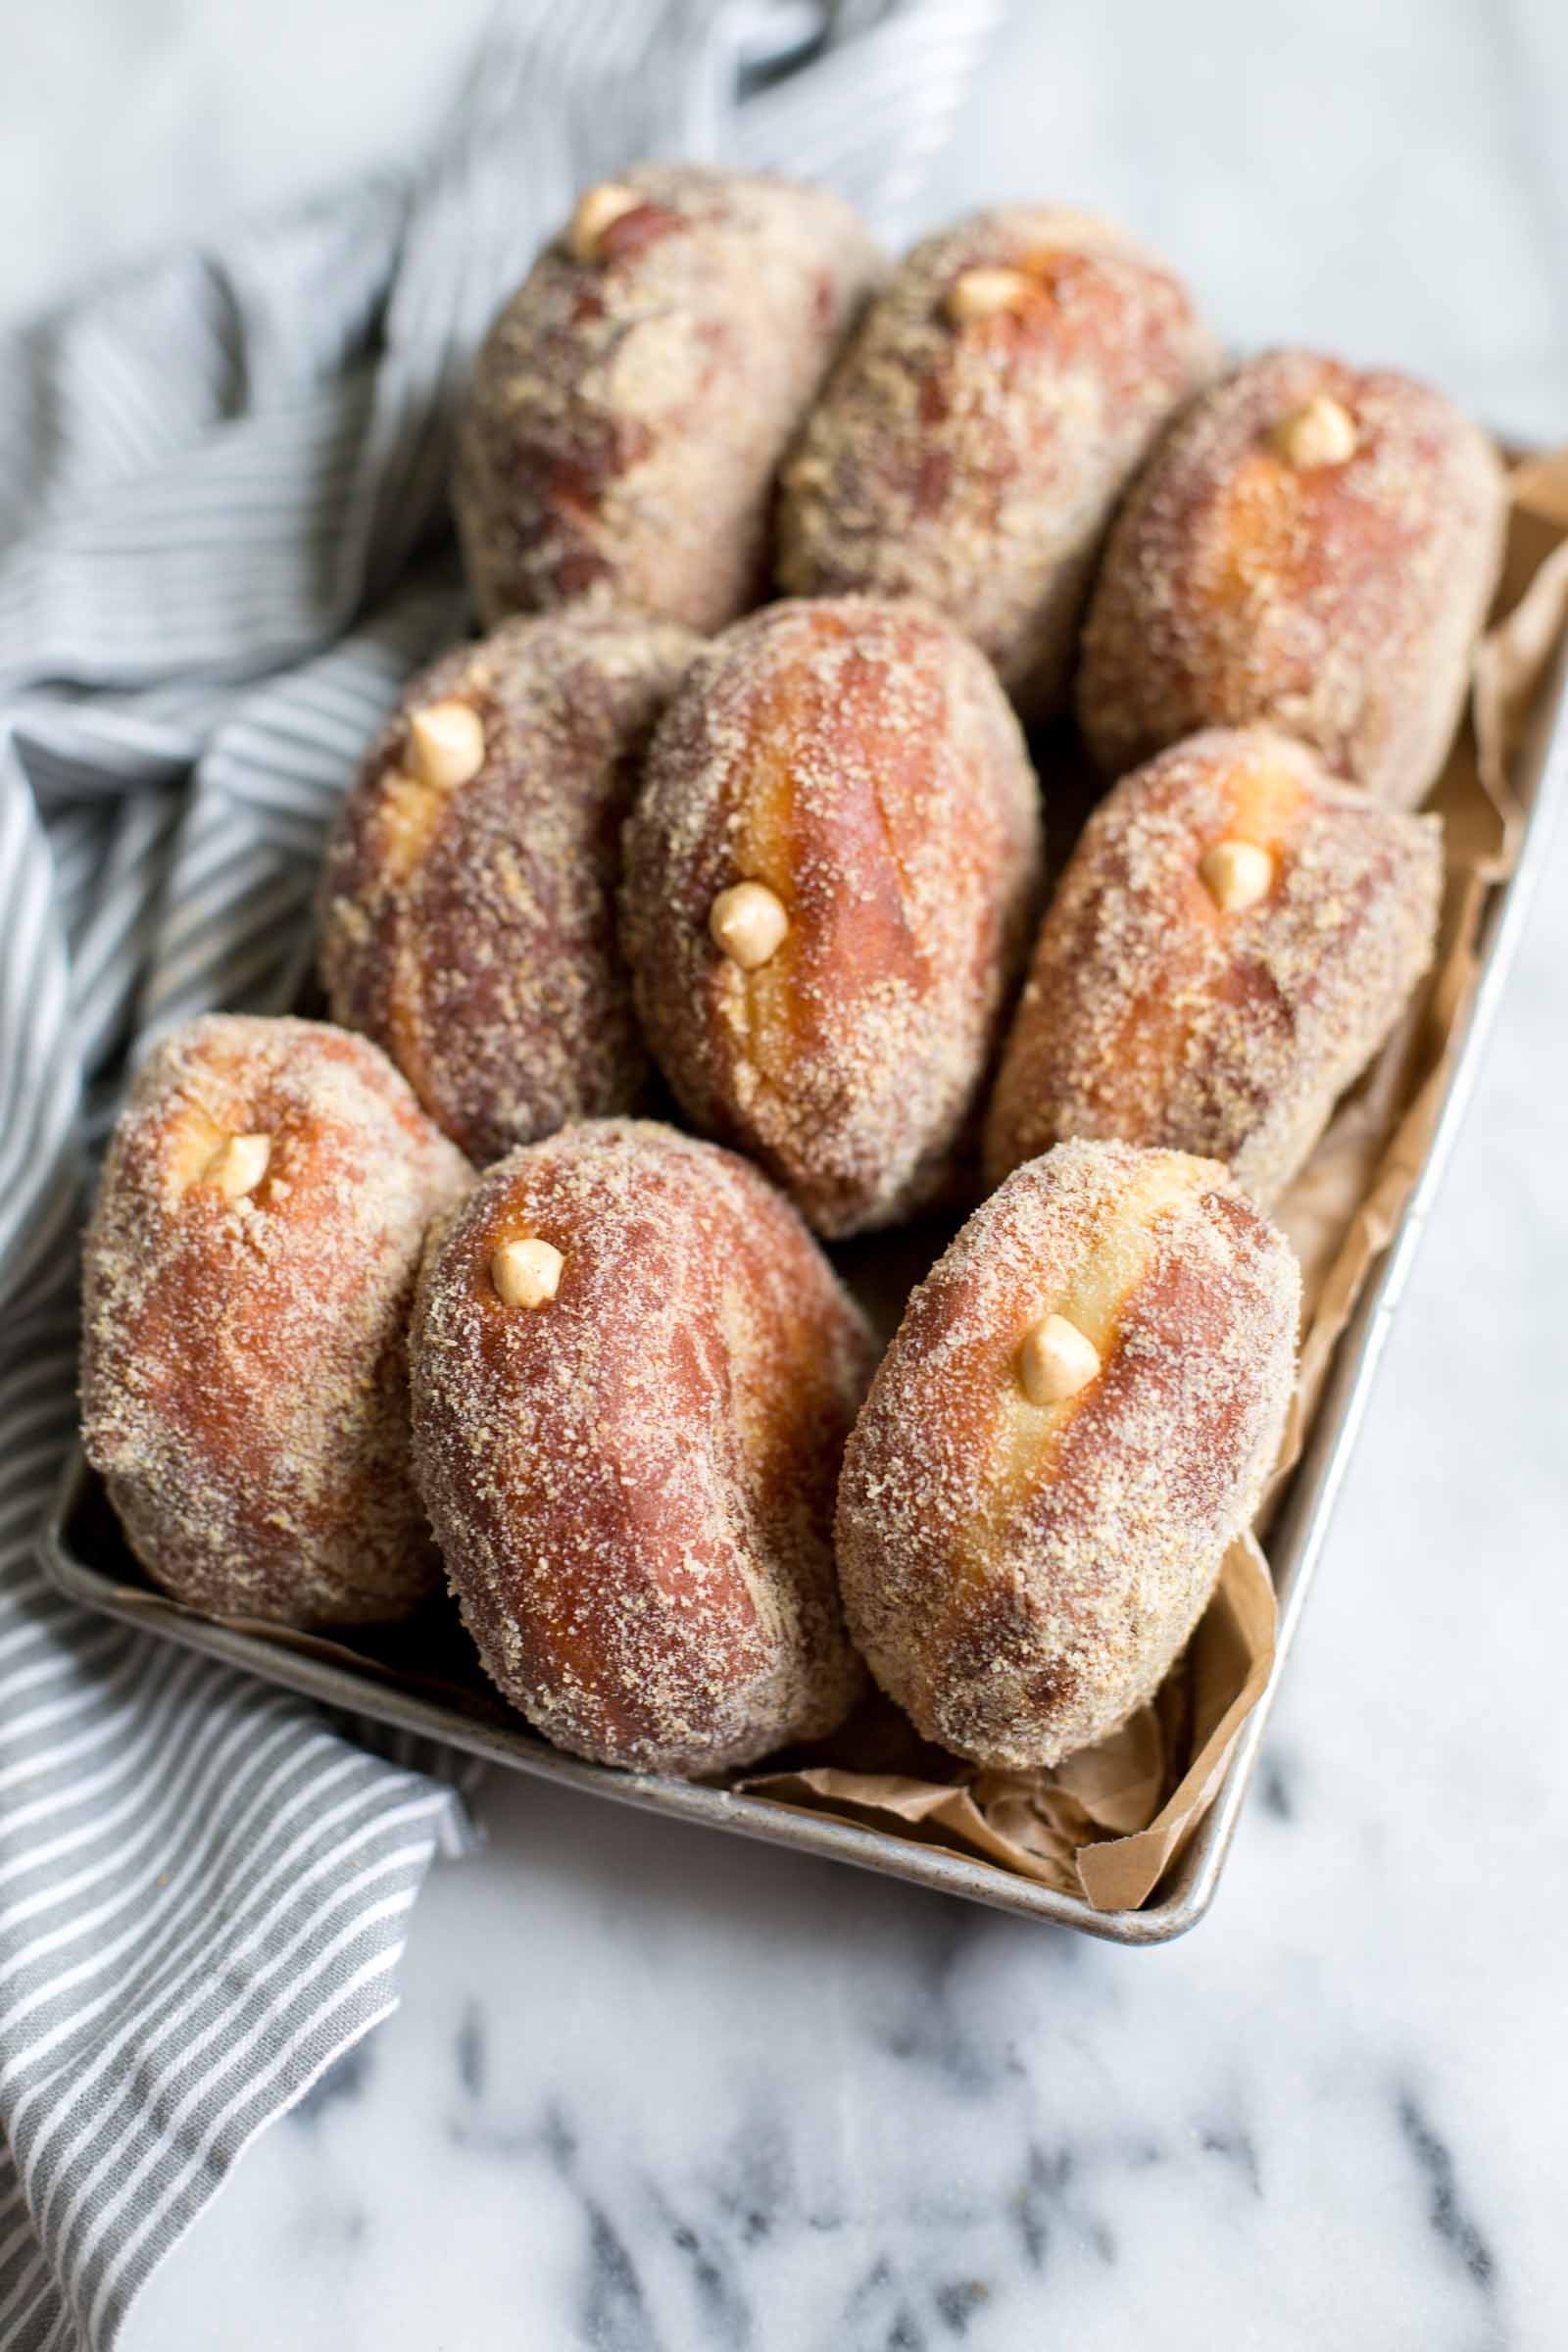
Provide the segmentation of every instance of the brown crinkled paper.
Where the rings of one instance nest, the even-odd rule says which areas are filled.
[[[1161,1690],[1115,1735],[1046,1772],[981,1772],[919,1739],[901,1711],[874,1694],[834,1739],[793,1759],[791,1768],[734,1782],[746,1793],[962,1852],[1113,1910],[1142,1905],[1216,1795],[1242,1726],[1265,1688],[1274,1657],[1275,1597],[1265,1557],[1251,1533],[1231,1546],[1207,1610]],[[1421,999],[1339,1112],[1278,1214],[1303,1263],[1305,1317],[1298,1386],[1264,1513],[1300,1452],[1338,1339],[1374,1260],[1387,1245],[1423,1166],[1476,974],[1480,924],[1490,889],[1513,869],[1523,819],[1508,778],[1534,704],[1568,620],[1568,451],[1516,468],[1508,557],[1495,609],[1505,615],[1477,650],[1472,713],[1429,804],[1443,813],[1448,877],[1434,971]],[[374,1677],[471,1718],[517,1725],[479,1673],[455,1617],[443,1609],[390,1634],[347,1642],[238,1619],[219,1621]],[[909,1229],[858,1255],[850,1277],[878,1324],[891,1329],[936,1251],[931,1229]],[[187,1611],[144,1587],[135,1592],[151,1619]],[[100,1496],[101,1525],[89,1550],[108,1549],[116,1536]]]
[[[1568,621],[1568,453],[1527,462],[1515,469],[1508,556],[1495,610],[1503,614],[1477,651],[1472,711],[1429,805],[1444,815],[1447,883],[1433,974],[1418,1004],[1345,1103],[1277,1213],[1303,1263],[1305,1313],[1298,1380],[1270,1497],[1298,1459],[1338,1340],[1374,1261],[1389,1243],[1424,1163],[1476,978],[1480,925],[1490,891],[1515,864],[1523,815],[1508,779],[1533,706]],[[1161,1691],[1114,1736],[1046,1771],[981,1772],[925,1745],[917,1766],[890,1770],[882,1756],[890,1727],[874,1702],[831,1745],[839,1757],[741,1782],[747,1792],[983,1857],[1106,1910],[1143,1905],[1217,1793],[1241,1728],[1265,1688],[1274,1656],[1275,1603],[1267,1563],[1250,1534],[1232,1546],[1209,1607]]]

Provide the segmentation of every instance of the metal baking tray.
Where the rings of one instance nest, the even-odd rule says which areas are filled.
[[[676,1818],[842,1861],[947,1893],[1132,1946],[1164,1942],[1201,1920],[1214,1897],[1335,1503],[1369,1399],[1383,1346],[1468,1102],[1546,851],[1552,820],[1568,792],[1568,705],[1561,653],[1511,776],[1526,817],[1521,853],[1509,881],[1494,888],[1482,918],[1479,976],[1427,1161],[1389,1248],[1369,1279],[1342,1337],[1303,1452],[1275,1508],[1267,1545],[1280,1606],[1276,1657],[1267,1690],[1243,1729],[1217,1797],[1147,1904],[1137,1910],[1097,1911],[1084,1899],[1036,1884],[993,1863],[769,1801],[660,1776],[625,1773],[573,1758],[550,1746],[476,1686],[457,1691],[462,1667],[413,1651],[409,1636],[367,1641],[363,1671],[290,1645],[287,1636],[213,1624],[147,1586],[118,1536],[105,1496],[78,1450],[69,1465],[45,1542],[45,1561],[59,1589],[85,1605],[216,1657],[322,1703],[447,1743],[516,1771]],[[429,1683],[429,1696],[387,1683],[384,1673],[412,1668]],[[114,1560],[114,1574],[91,1562]]]

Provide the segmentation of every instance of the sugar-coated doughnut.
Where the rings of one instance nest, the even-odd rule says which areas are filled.
[[[622,935],[647,1038],[693,1123],[759,1157],[821,1233],[841,1235],[897,1221],[945,1185],[975,1104],[1037,903],[1041,853],[1037,787],[1015,719],[985,659],[945,620],[914,604],[852,598],[779,603],[737,624],[698,657],[657,729],[626,839]]]
[[[1274,724],[1317,749],[1333,771],[1396,806],[1417,807],[1439,773],[1460,714],[1473,649],[1496,582],[1507,504],[1501,466],[1487,437],[1437,392],[1393,371],[1359,372],[1328,358],[1287,349],[1250,361],[1199,398],[1160,442],[1118,517],[1093,596],[1083,642],[1078,694],[1081,726],[1099,765],[1113,777],[1205,725]]]
[[[1091,817],[1052,899],[1008,1040],[987,1124],[986,1173],[997,1184],[1017,1164],[1075,1135],[1163,1146],[1226,1161],[1242,1188],[1265,1206],[1289,1184],[1321,1133],[1336,1102],[1385,1040],[1431,960],[1444,873],[1440,823],[1379,803],[1329,776],[1313,753],[1271,730],[1209,730],[1174,747],[1119,782]]]
[[[466,1161],[422,1113],[405,1081],[371,1043],[314,1022],[220,1015],[198,1019],[158,1045],[140,1070],[110,1146],[83,1254],[82,1403],[85,1444],[138,1558],[157,1584],[195,1608],[305,1627],[381,1621],[405,1615],[439,1584],[439,1565],[410,1465],[406,1327],[426,1226],[471,1180]]]
[[[873,302],[830,380],[781,479],[779,578],[791,593],[916,594],[940,609],[983,647],[1025,715],[1042,718],[1063,706],[1090,572],[1119,494],[1176,405],[1216,369],[1218,354],[1179,281],[1108,223],[1060,209],[1022,206],[984,211],[921,242]]]
[[[477,1162],[579,1118],[633,1108],[649,1070],[614,932],[620,832],[651,725],[701,641],[679,625],[625,615],[567,615],[506,622],[486,639],[451,651],[414,681],[368,753],[342,810],[328,851],[319,903],[321,975],[334,1018],[374,1037],[404,1071],[431,1117]]]
[[[643,166],[589,190],[499,318],[479,353],[459,444],[455,504],[470,581],[485,619],[583,599],[643,609],[710,631],[755,604],[765,591],[773,474],[878,267],[875,249],[852,209],[826,190],[672,163]]]
[[[584,1122],[497,1163],[432,1238],[420,1279],[411,1348],[416,1461],[463,1616],[499,1690],[559,1746],[613,1765],[704,1775],[834,1729],[854,1700],[860,1674],[844,1635],[831,1563],[832,1497],[844,1442],[871,1366],[865,1323],[790,1206],[743,1160],[651,1121]]]
[[[1291,1384],[1300,1279],[1290,1248],[1213,1162],[1113,1143],[1070,1142],[1018,1169],[975,1213],[913,1298],[855,1429],[844,1462],[837,1518],[838,1566],[850,1628],[879,1683],[927,1737],[981,1764],[1020,1769],[1049,1764],[1109,1733],[1156,1690],[1205,1606],[1227,1545],[1250,1520],[1279,1441]]]

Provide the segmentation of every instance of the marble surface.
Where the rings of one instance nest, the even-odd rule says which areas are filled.
[[[262,2142],[143,2298],[126,2352],[669,2352],[1203,2351],[1551,2352],[1568,2340],[1562,2239],[1568,1725],[1549,1644],[1564,1638],[1568,1086],[1568,826],[1561,830],[1471,1115],[1405,1298],[1219,1903],[1192,1939],[1137,1954],[495,1776],[482,1804],[489,1850],[434,1877],[414,1922],[401,2013]],[[1424,370],[1515,432],[1568,437],[1568,168],[1553,117],[1568,88],[1568,17],[1546,0],[1397,0],[1299,10],[1018,0],[923,205],[933,218],[991,193],[1050,191],[1125,215],[1192,270],[1230,336],[1314,339]],[[479,9],[366,1],[55,0],[51,10],[0,8],[12,67],[0,91],[0,312],[147,241],[296,187],[416,135]]]

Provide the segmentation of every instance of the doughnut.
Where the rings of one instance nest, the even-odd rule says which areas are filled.
[[[649,1071],[614,933],[620,828],[635,786],[636,764],[655,717],[701,641],[679,625],[625,615],[559,615],[507,622],[486,639],[452,650],[415,681],[368,752],[339,816],[327,856],[319,902],[320,971],[333,1018],[373,1038],[397,1062],[431,1117],[474,1161],[485,1162],[568,1121],[633,1107]]]
[[[1034,721],[1062,710],[1093,566],[1118,496],[1173,409],[1215,370],[1219,356],[1179,281],[1108,223],[1061,209],[1019,207],[981,212],[918,244],[873,302],[809,418],[781,480],[778,577],[792,594],[914,594],[944,612],[987,652],[1024,716]]]
[[[1312,746],[1335,773],[1398,807],[1418,807],[1440,771],[1460,715],[1474,645],[1491,602],[1500,563],[1506,503],[1502,469],[1487,437],[1438,393],[1392,371],[1363,372],[1303,351],[1275,351],[1247,363],[1197,400],[1159,444],[1117,518],[1089,611],[1079,666],[1079,719],[1094,758],[1112,778],[1203,726],[1271,723]]]
[[[1160,1146],[1221,1160],[1260,1206],[1274,1200],[1305,1161],[1342,1095],[1384,1042],[1432,959],[1443,878],[1441,826],[1332,779],[1312,752],[1268,729],[1200,733],[1124,778],[1092,815],[1064,871],[1041,929],[987,1120],[985,1165],[994,1185],[1021,1162],[1075,1135]]]
[[[1026,947],[1038,894],[1041,850],[1037,787],[1015,719],[986,661],[941,617],[909,603],[843,599],[780,603],[737,624],[699,655],[657,729],[626,838],[621,936],[647,1039],[691,1122],[759,1158],[821,1234],[838,1237],[899,1220],[929,1200],[950,1181]]]
[[[132,1550],[156,1585],[197,1610],[309,1628],[405,1617],[440,1584],[439,1562],[411,1471],[406,1327],[426,1227],[471,1181],[466,1160],[423,1115],[404,1080],[370,1042],[305,1020],[217,1015],[194,1020],[158,1045],[142,1066],[111,1141],[83,1251],[82,1410],[85,1451],[105,1483]]]
[[[558,1746],[611,1765],[698,1776],[750,1761],[789,1740],[825,1735],[845,1717],[862,1679],[844,1636],[831,1560],[832,1500],[843,1446],[873,1360],[867,1327],[795,1213],[745,1161],[652,1121],[584,1122],[499,1161],[430,1238],[410,1339],[416,1463],[462,1612],[486,1670],[506,1698]]]
[[[926,1737],[982,1765],[1017,1770],[1049,1765],[1111,1733],[1157,1689],[1205,1607],[1227,1546],[1250,1520],[1280,1439],[1292,1379],[1300,1277],[1289,1247],[1213,1161],[1117,1143],[1070,1141],[1021,1167],[978,1209],[912,1298],[845,1453],[837,1515],[838,1569],[850,1629],[879,1684]]]
[[[564,230],[547,246],[480,348],[459,439],[454,503],[470,584],[485,621],[578,601],[630,606],[711,632],[759,601],[766,589],[771,487],[777,466],[879,267],[874,246],[851,208],[825,190],[681,165],[645,165],[585,191]]]

